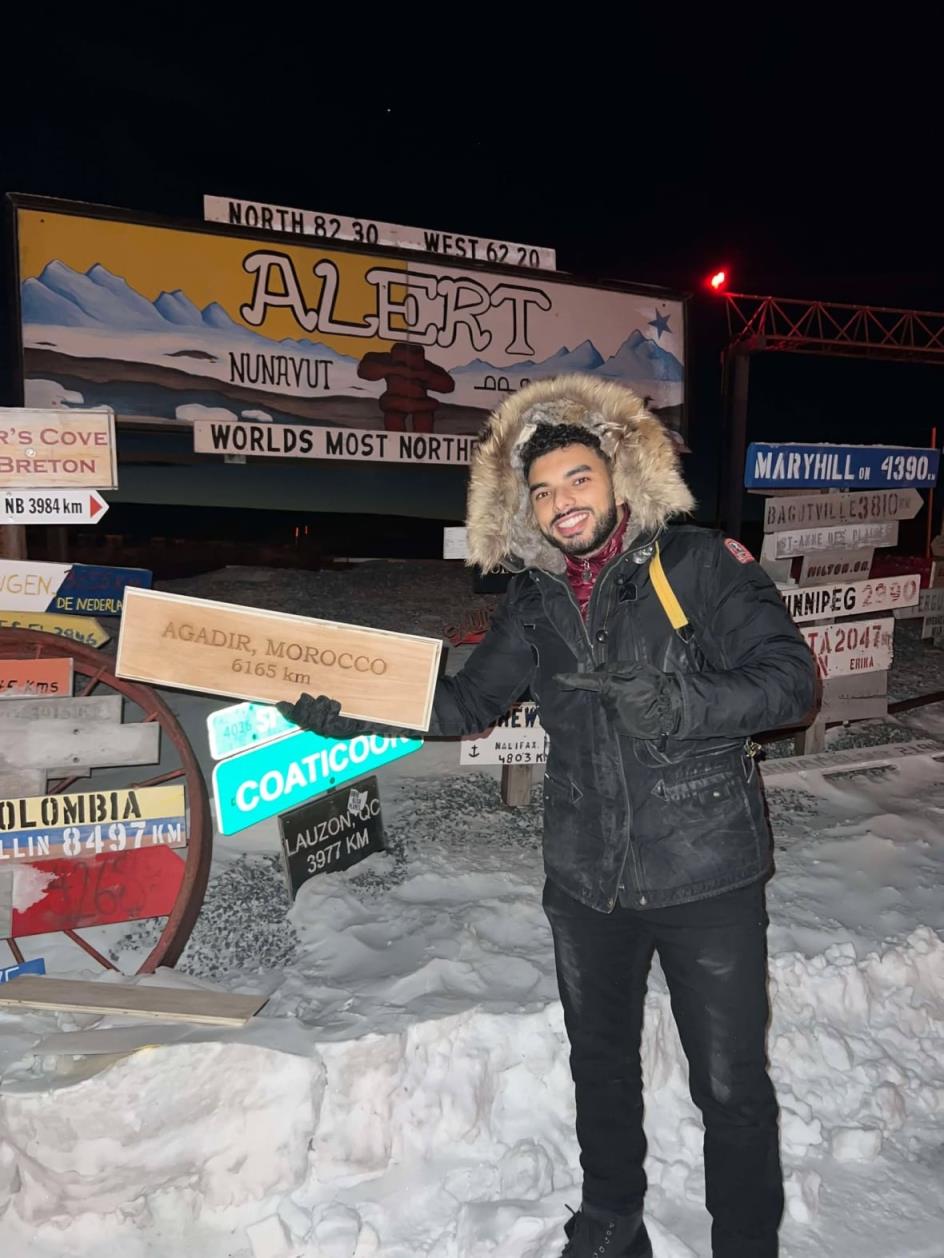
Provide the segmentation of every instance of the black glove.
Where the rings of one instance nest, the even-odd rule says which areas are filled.
[[[286,701],[278,702],[275,706],[285,718],[302,728],[328,738],[347,739],[360,735],[376,734],[387,737],[403,736],[414,738],[424,738],[423,734],[414,730],[398,728],[342,716],[340,702],[322,695],[315,698],[303,692],[295,704]]]
[[[556,675],[554,680],[563,687],[598,692],[607,712],[623,733],[642,740],[655,740],[678,732],[682,714],[681,692],[676,675],[665,673],[651,665],[622,664],[618,662],[594,672]]]

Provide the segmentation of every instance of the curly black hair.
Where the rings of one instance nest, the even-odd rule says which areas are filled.
[[[572,445],[581,445],[594,449],[608,463],[609,461],[596,434],[585,426],[571,423],[563,423],[555,424],[543,422],[538,424],[530,437],[521,448],[520,456],[523,476],[527,480],[533,462],[547,453]]]

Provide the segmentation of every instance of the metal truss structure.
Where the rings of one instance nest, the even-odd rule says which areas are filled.
[[[729,336],[727,352],[783,351],[850,357],[944,364],[944,313],[811,300],[748,295],[724,292]]]

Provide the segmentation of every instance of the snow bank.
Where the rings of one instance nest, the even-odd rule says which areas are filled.
[[[12,1203],[4,1231],[35,1229],[36,1253],[96,1256],[167,1220],[189,1220],[202,1236],[201,1254],[390,1256],[538,1258],[555,1253],[563,1201],[579,1200],[571,1089],[560,1007],[553,1001],[529,1013],[495,1013],[481,1007],[414,1023],[395,1032],[324,1041],[313,1029],[311,1058],[234,1043],[165,1047],[134,1053],[70,1088],[0,1097],[0,1165]],[[836,1162],[866,1164],[913,1156],[923,1140],[931,1150],[944,1107],[944,940],[923,926],[907,938],[856,960],[852,946],[836,945],[811,958],[792,952],[772,959],[772,1063],[781,1103],[789,1221],[799,1244],[818,1218],[824,1170]],[[644,1047],[652,1214],[663,1239],[656,1252],[667,1258],[694,1252],[671,1225],[681,1203],[702,1203],[701,1126],[687,1093],[687,1073],[661,976],[655,973],[648,1001]]]

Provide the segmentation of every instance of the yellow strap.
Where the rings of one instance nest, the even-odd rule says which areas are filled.
[[[656,542],[653,556],[650,562],[650,573],[652,582],[660,602],[674,630],[678,632],[687,626],[689,621],[670,584],[663,568],[658,542]]]

